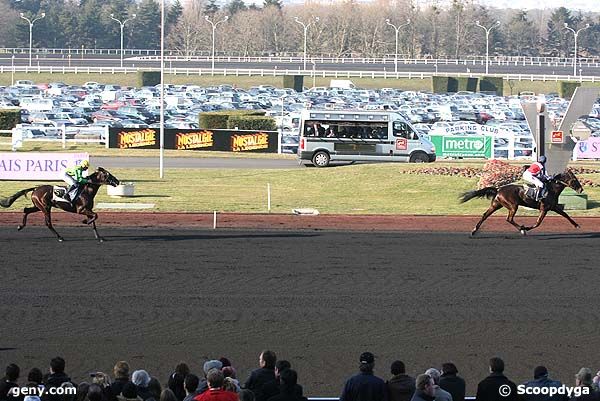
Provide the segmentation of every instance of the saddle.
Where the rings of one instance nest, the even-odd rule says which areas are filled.
[[[536,186],[529,184],[523,184],[523,187],[525,192],[525,196],[533,201],[538,201],[537,197],[538,189]],[[546,187],[544,197],[540,199],[540,201],[546,199],[546,198],[548,194],[548,190]]]
[[[67,202],[71,203],[68,200],[64,198],[66,196],[67,192],[67,188],[64,186],[53,186],[53,201],[62,202]]]

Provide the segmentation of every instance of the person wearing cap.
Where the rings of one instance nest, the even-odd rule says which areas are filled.
[[[586,395],[582,392],[580,396],[571,398],[571,401],[600,401],[600,392],[599,392],[593,388],[593,374],[591,369],[587,368],[581,368],[575,376],[575,383],[577,387],[587,388]]]
[[[534,380],[528,381],[524,383],[525,387],[529,388],[533,388],[537,387],[541,388],[548,387],[553,387],[558,388],[562,386],[561,382],[550,379],[548,371],[545,366],[537,366],[534,370]],[[522,396],[523,401],[559,401],[564,400],[568,397],[562,396],[557,394],[551,397],[549,394],[527,394],[527,393]]]
[[[360,355],[359,362],[359,373],[349,378],[345,384],[339,401],[387,401],[387,391],[385,381],[374,375],[373,371],[375,363],[375,358],[373,354],[369,352],[365,352]]]
[[[416,390],[411,400],[412,401],[435,401],[435,390],[433,378],[426,374],[422,374],[417,376],[416,381]]]
[[[546,184],[549,180],[549,178],[546,174],[545,164],[547,160],[545,155],[539,157],[538,161],[531,164],[523,173],[523,179],[528,182],[534,185],[537,188],[536,199],[534,200],[539,201],[544,199],[547,194]]]
[[[63,179],[69,186],[64,197],[64,199],[70,202],[73,207],[80,193],[80,191],[83,185],[89,181],[84,177],[83,173],[88,170],[89,166],[89,160],[82,160],[80,164],[66,169],[63,175]]]
[[[483,380],[478,384],[476,396],[476,401],[518,401],[519,397],[517,393],[517,386],[504,375],[504,361],[500,358],[494,357],[490,359],[489,364],[490,375]],[[500,395],[501,389],[504,394],[509,393],[508,395]],[[510,392],[506,390],[510,388]]]
[[[452,395],[440,387],[439,384],[441,374],[440,371],[434,368],[430,368],[426,370],[425,374],[429,375],[434,381],[435,399],[437,401],[453,401]]]
[[[416,389],[416,383],[414,378],[406,374],[405,364],[401,361],[396,361],[392,362],[390,369],[392,376],[386,383],[388,393],[389,401],[410,401],[413,396]]]
[[[451,362],[446,362],[442,366],[441,376],[439,382],[439,386],[451,394],[453,401],[465,401],[466,384],[464,379],[458,376],[458,370],[455,364]]]
[[[214,369],[221,371],[224,364],[219,360],[213,360],[215,359],[206,361],[203,365],[203,369],[204,377],[200,381],[196,393],[201,394],[208,390],[207,376],[210,371]]]
[[[244,388],[251,390],[255,395],[256,400],[262,400],[261,391],[262,386],[271,381],[275,380],[275,366],[277,359],[275,352],[266,350],[259,355],[259,364],[260,368],[252,371],[245,383]]]
[[[194,398],[194,401],[238,401],[238,395],[233,392],[227,391],[223,389],[224,379],[223,372],[219,369],[211,369],[207,375],[208,390],[199,395]]]

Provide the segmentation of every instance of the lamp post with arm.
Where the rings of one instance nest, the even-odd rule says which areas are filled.
[[[303,70],[306,70],[307,58],[307,36],[309,27],[313,24],[319,21],[319,17],[315,17],[314,20],[307,23],[302,22],[298,17],[294,17],[295,22],[303,26],[304,41],[303,44]]]
[[[34,23],[39,20],[45,17],[45,13],[43,11],[40,15],[32,20],[26,17],[25,17],[24,13],[20,13],[20,17],[28,22],[29,26],[29,64],[30,68],[32,65],[32,32]]]
[[[219,24],[227,21],[229,17],[225,16],[223,19],[216,22],[214,22],[210,20],[208,15],[205,15],[205,20],[211,24],[212,28],[212,50],[211,65],[211,69],[214,73],[215,59],[215,40],[216,28]]]
[[[390,19],[386,19],[386,24],[392,27],[395,31],[395,59],[394,57],[395,73],[399,72],[398,71],[398,60],[399,40],[399,33],[400,29],[410,24],[412,20],[408,19],[407,18],[407,22],[398,26],[395,25],[390,22]]]
[[[110,16],[111,19],[119,23],[120,27],[120,67],[123,67],[124,47],[124,27],[126,23],[127,22],[132,19],[136,19],[136,14],[134,13],[131,18],[126,19],[122,21],[121,21],[113,16],[115,15],[111,13]]]
[[[486,58],[485,73],[487,76],[489,69],[489,37],[491,30],[500,25],[500,21],[496,21],[493,25],[488,28],[480,24],[480,21],[476,21],[476,25],[484,30],[486,34]]]
[[[586,24],[586,26],[576,31],[568,26],[568,23],[564,23],[564,28],[573,32],[574,36],[574,52],[573,71],[573,75],[577,77],[577,54],[578,48],[577,43],[578,37],[580,32],[590,27],[590,24]]]

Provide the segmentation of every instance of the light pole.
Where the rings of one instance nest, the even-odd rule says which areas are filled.
[[[407,18],[407,22],[398,26],[395,25],[390,22],[390,19],[386,19],[386,24],[394,28],[395,32],[395,62],[394,60],[395,68],[395,73],[399,72],[398,71],[398,60],[399,40],[399,33],[400,29],[410,24],[412,20],[408,19]]]
[[[120,27],[120,49],[121,53],[120,58],[120,67],[123,67],[124,45],[124,29],[125,23],[132,19],[136,19],[136,14],[134,13],[131,18],[126,19],[122,21],[121,21],[113,16],[115,15],[111,13],[110,16],[111,19],[119,23]]]
[[[211,24],[212,26],[212,52],[211,65],[211,69],[214,74],[215,62],[215,38],[216,28],[219,24],[227,21],[229,17],[225,16],[222,20],[217,21],[216,23],[210,20],[208,15],[205,15],[205,20]]]
[[[304,52],[303,61],[303,70],[306,70],[307,58],[307,38],[308,28],[313,24],[319,21],[319,17],[315,17],[314,20],[307,23],[302,22],[298,17],[294,17],[295,22],[296,22],[303,26],[304,41],[303,48],[303,54]]]
[[[480,24],[480,21],[476,21],[476,25],[481,28],[485,30],[486,34],[486,60],[485,73],[487,76],[489,69],[489,35],[491,31],[491,30],[500,25],[500,21],[496,21],[493,25],[488,28]]]
[[[14,53],[11,58],[11,86],[14,85],[14,78],[15,68],[14,63],[15,57]]]
[[[29,23],[29,65],[31,68],[32,64],[32,33],[33,25],[36,21],[41,19],[45,17],[45,12],[42,12],[41,15],[31,20],[29,18],[25,17],[24,13],[20,13],[20,17],[25,20]]]
[[[591,24],[586,24],[586,26],[576,31],[568,26],[568,23],[564,22],[564,28],[570,30],[574,35],[574,54],[573,71],[573,75],[577,77],[577,42],[579,33],[584,30],[589,28]]]
[[[161,25],[160,48],[160,105],[159,128],[159,175],[161,179],[164,178],[164,84],[164,51],[165,17],[165,0],[161,0],[161,20],[160,27]]]

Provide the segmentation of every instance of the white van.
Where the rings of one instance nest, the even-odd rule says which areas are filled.
[[[423,135],[419,134],[406,119],[399,114],[391,111],[341,111],[305,110],[301,112],[300,133],[300,140],[298,150],[298,157],[309,162],[318,167],[327,167],[331,161],[343,161],[352,162],[356,161],[423,162],[432,162],[436,160],[435,146]]]
[[[58,100],[49,98],[23,98],[20,102],[20,107],[27,110],[30,112],[49,112],[56,108],[60,108],[60,103]]]

